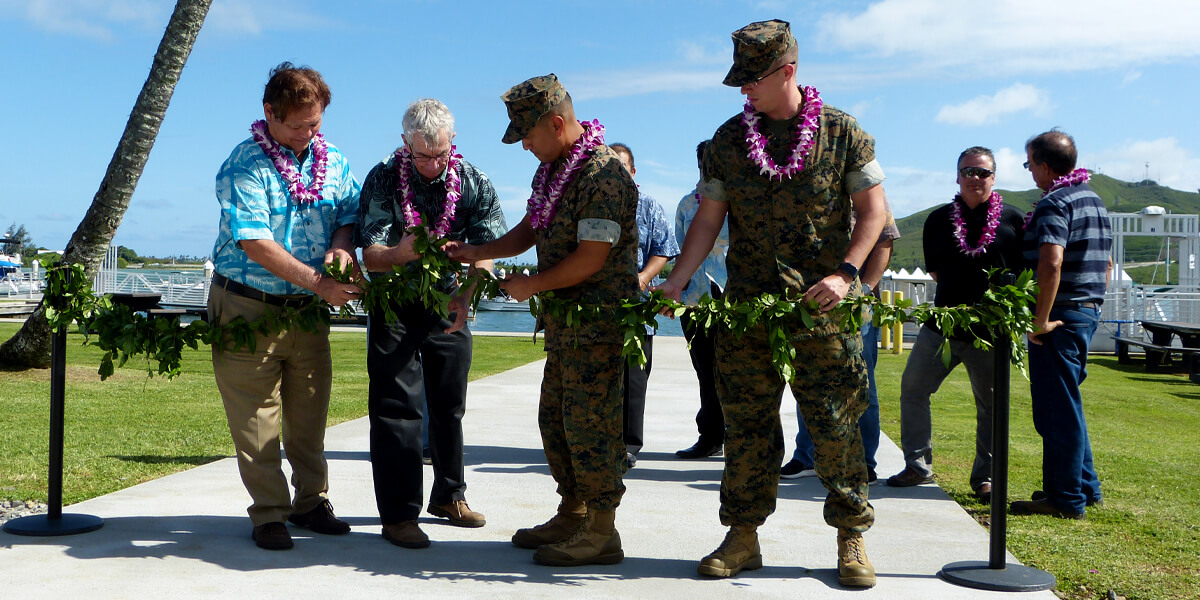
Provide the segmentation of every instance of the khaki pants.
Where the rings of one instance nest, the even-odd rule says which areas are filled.
[[[285,521],[290,514],[308,512],[324,500],[328,490],[328,472],[323,446],[331,388],[332,365],[327,327],[320,332],[287,331],[267,336],[256,335],[256,350],[228,351],[232,346],[228,335],[223,341],[225,347],[214,346],[212,351],[215,379],[222,398],[236,452],[241,478],[254,503],[247,510],[254,525]],[[210,322],[225,325],[240,315],[251,322],[276,307],[231,293],[219,287],[211,287],[208,305]],[[283,474],[280,441],[280,433],[293,472],[291,484],[295,487],[295,500],[291,499],[287,481]]]

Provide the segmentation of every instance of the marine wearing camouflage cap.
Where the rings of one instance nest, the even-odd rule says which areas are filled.
[[[738,87],[751,83],[766,75],[773,64],[790,50],[796,48],[796,41],[790,30],[789,22],[780,20],[772,20],[752,23],[730,34],[734,43],[734,63],[723,82],[727,86]]]
[[[510,120],[509,124],[502,139],[502,143],[509,144],[518,142],[525,138],[542,117],[567,97],[567,93],[558,80],[554,73],[544,76],[534,77],[514,86],[501,96],[506,105]]]

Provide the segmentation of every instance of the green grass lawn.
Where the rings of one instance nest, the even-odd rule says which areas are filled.
[[[1195,484],[1198,466],[1197,433],[1200,428],[1200,387],[1181,375],[1149,374],[1139,365],[1119,365],[1114,356],[1092,355],[1084,388],[1084,401],[1095,464],[1101,479],[1105,507],[1089,509],[1087,521],[1072,521],[1040,516],[1011,516],[1008,521],[1008,548],[1024,563],[1055,574],[1060,595],[1070,598],[1105,598],[1109,589],[1130,599],[1200,599],[1200,485]],[[988,519],[988,509],[973,499],[968,479],[974,452],[974,403],[965,369],[958,368],[932,399],[934,470],[938,484],[981,521]],[[1027,499],[1033,490],[1041,489],[1041,441],[1032,424],[1028,382],[1014,369],[1011,382],[1010,500]],[[899,385],[907,354],[897,356],[881,352],[877,370],[883,431],[893,440],[899,440]]]
[[[180,377],[148,379],[144,363],[132,361],[103,383],[97,374],[100,353],[96,348],[80,346],[81,336],[69,336],[67,354],[64,472],[64,503],[74,503],[232,455],[233,448],[213,374],[208,347],[185,353]],[[50,370],[0,372],[0,499],[46,501]],[[330,334],[335,373],[328,424],[332,425],[366,415],[368,382],[365,364],[365,331]],[[528,337],[475,337],[471,379],[489,376],[544,357],[541,343],[533,344]],[[0,339],[9,339],[19,325],[0,322]]]

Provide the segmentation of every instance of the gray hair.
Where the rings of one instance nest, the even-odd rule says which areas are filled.
[[[420,135],[427,144],[432,145],[437,144],[440,131],[445,131],[448,136],[452,136],[454,132],[454,118],[447,106],[439,100],[422,98],[409,105],[403,117],[402,124],[405,136],[410,139],[415,135]]]

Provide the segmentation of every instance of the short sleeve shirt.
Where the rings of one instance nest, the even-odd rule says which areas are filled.
[[[544,272],[559,263],[578,248],[580,239],[589,240],[600,239],[592,235],[596,223],[615,224],[619,231],[602,268],[580,284],[552,291],[557,299],[567,299],[586,305],[613,305],[634,297],[638,291],[636,262],[638,239],[636,220],[638,193],[632,179],[615,154],[607,146],[598,146],[569,183],[557,203],[555,214],[546,227],[534,230],[539,270]],[[614,319],[602,319],[571,326],[554,317],[543,316],[547,349],[558,349],[597,343],[619,344],[623,343],[623,333]],[[551,166],[551,179],[563,167],[565,160],[558,160]]]
[[[729,246],[728,218],[722,225],[712,249],[693,275],[682,295],[681,301],[687,305],[697,305],[703,295],[710,292],[712,283],[723,291],[727,282],[727,274],[725,261]],[[681,199],[676,210],[675,227],[677,240],[685,240],[687,232],[698,211],[700,200],[699,192],[694,189],[691,193]]]
[[[758,165],[750,159],[745,127],[739,114],[725,122],[714,135],[702,161],[701,193],[707,198],[728,202],[730,245],[727,261],[729,278],[726,296],[741,301],[766,293],[790,292],[796,297],[824,277],[836,271],[849,248],[851,228],[851,175],[875,163],[874,141],[851,116],[827,104],[822,107],[819,129],[802,171],[789,179],[771,180],[760,172]],[[767,139],[766,150],[778,164],[784,163],[792,147],[797,118],[771,123],[764,115],[759,129]],[[830,315],[819,315],[815,328],[805,333],[797,332],[797,337],[834,334],[841,329]]]
[[[679,255],[680,249],[673,229],[667,220],[665,212],[660,204],[652,198],[639,192],[639,197],[636,218],[638,233],[638,251],[637,266],[639,273],[645,269],[650,258],[656,256],[660,256],[672,259]]]
[[[1054,244],[1064,248],[1061,276],[1055,302],[1104,302],[1108,264],[1113,243],[1110,220],[1102,200],[1086,183],[1059,189],[1042,197],[1036,205],[1024,234],[1023,251],[1026,264],[1036,271],[1041,244]]]
[[[360,247],[375,245],[393,246],[398,243],[408,225],[405,221],[399,189],[399,174],[396,167],[396,159],[393,155],[372,169],[364,181],[354,243]],[[461,160],[456,167],[459,176],[461,196],[456,205],[454,221],[446,238],[475,245],[491,242],[507,232],[505,219],[495,190],[489,178],[471,163]],[[438,222],[445,210],[446,170],[432,181],[427,181],[416,171],[415,166],[410,166],[409,185],[413,192],[413,206],[429,226]]]
[[[213,250],[214,271],[232,280],[265,292],[278,295],[311,294],[308,290],[279,278],[262,266],[250,260],[238,243],[243,240],[265,239],[274,241],[299,261],[317,270],[323,269],[325,253],[329,248],[334,230],[356,222],[361,188],[355,179],[344,156],[334,145],[329,145],[325,181],[319,201],[301,206],[292,200],[287,185],[268,156],[251,137],[237,145],[216,175],[216,196],[221,210],[218,235]],[[313,159],[311,146],[299,168],[303,185],[310,185]],[[284,156],[295,165],[298,159],[290,150],[283,148]]]

